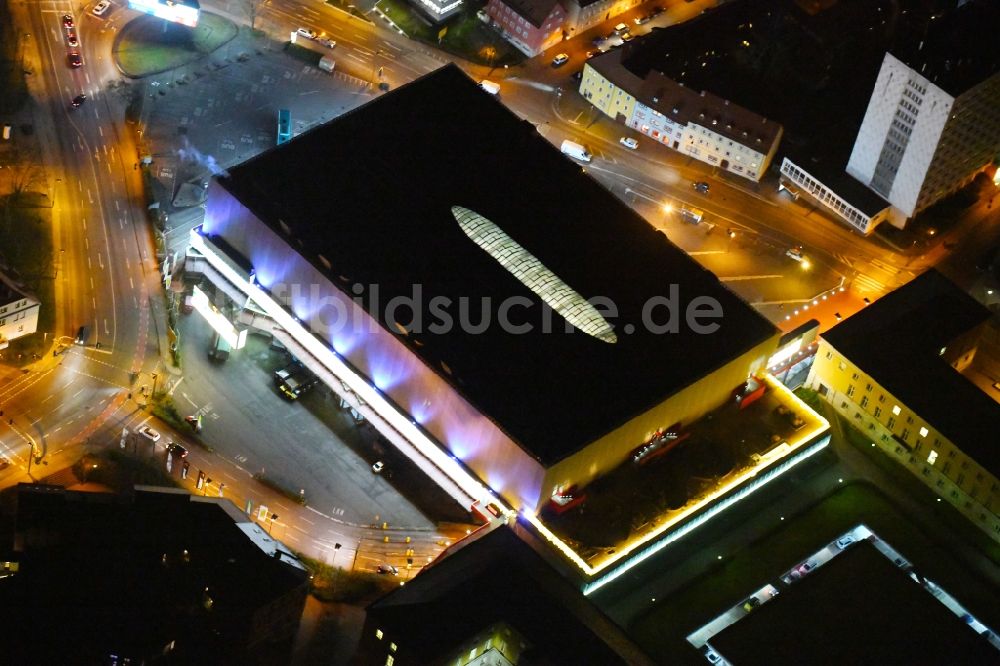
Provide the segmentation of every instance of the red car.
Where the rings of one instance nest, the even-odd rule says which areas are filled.
[[[74,68],[80,68],[83,64],[82,56],[78,53],[74,52],[67,55],[68,65]]]
[[[586,493],[578,489],[577,486],[573,485],[563,491],[559,494],[553,495],[550,499],[548,506],[555,514],[560,515],[581,504],[586,498]]]

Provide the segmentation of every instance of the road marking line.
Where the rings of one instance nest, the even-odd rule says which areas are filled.
[[[786,276],[779,274],[774,274],[770,275],[750,275],[744,276],[722,277],[718,279],[723,282],[734,281],[741,281],[761,279],[768,279],[783,278]]]

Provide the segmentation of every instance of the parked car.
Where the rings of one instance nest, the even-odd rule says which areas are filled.
[[[710,647],[706,646],[703,653],[706,659],[712,664],[718,664],[721,660],[721,656]]]
[[[634,37],[630,32],[626,32],[621,35],[622,42],[626,42],[630,41],[635,38]]]
[[[652,15],[643,15],[635,18],[633,22],[637,25],[642,25],[649,22],[652,18]]]
[[[856,540],[853,536],[848,535],[838,539],[835,543],[838,549],[844,549],[853,544]]]
[[[67,28],[71,28],[75,26],[74,20],[71,14],[64,14],[62,17],[62,22],[63,26]]]
[[[316,39],[317,33],[311,29],[299,27],[296,32],[300,36],[312,40]]]
[[[755,608],[759,607],[761,603],[757,597],[750,597],[743,605],[743,609],[748,612],[752,611]]]
[[[73,52],[67,55],[67,61],[70,67],[74,68],[78,68],[82,66],[83,62],[82,58],[80,54],[76,52]]]
[[[636,139],[631,137],[621,137],[619,142],[622,145],[632,150],[636,150],[638,147],[638,143]]]
[[[384,468],[384,463],[381,461],[376,461],[372,466],[372,471],[377,474],[381,472]]]
[[[139,435],[149,440],[154,443],[158,441],[161,437],[160,433],[151,427],[149,426],[143,426],[138,432]]]
[[[628,28],[627,24],[623,23],[618,23],[614,28],[614,34],[621,35],[628,32]]]
[[[558,53],[553,59],[551,63],[553,67],[559,67],[565,64],[570,59],[568,54],[564,53]]]
[[[111,6],[110,0],[102,0],[96,4],[92,10],[92,14],[99,17],[106,13]]]
[[[710,190],[710,184],[704,181],[699,181],[693,183],[692,187],[698,192],[704,194],[708,194]]]
[[[170,442],[167,446],[167,452],[179,458],[186,458],[188,454],[188,450],[180,444],[174,442]]]
[[[381,574],[385,574],[398,575],[398,570],[395,566],[384,563],[380,563],[377,568],[377,573]]]

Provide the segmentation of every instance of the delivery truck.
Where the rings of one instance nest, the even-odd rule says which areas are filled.
[[[561,147],[561,152],[580,161],[587,162],[591,162],[592,156],[584,145],[568,140],[563,140]]]

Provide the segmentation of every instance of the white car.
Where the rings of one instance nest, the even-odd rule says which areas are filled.
[[[159,432],[149,426],[144,426],[138,431],[140,435],[146,438],[154,443],[158,441],[161,436]]]
[[[847,535],[839,539],[835,542],[837,548],[842,549],[846,548],[855,542],[855,538],[851,535]]]
[[[96,4],[92,10],[92,14],[96,16],[102,16],[111,7],[111,3],[107,0],[102,0]]]
[[[372,471],[377,474],[381,472],[384,468],[384,463],[381,461],[376,461],[372,466]]]
[[[552,61],[552,67],[559,67],[569,61],[569,55],[565,53],[558,53]]]
[[[312,40],[316,39],[317,33],[311,29],[299,27],[296,31],[298,35],[306,38]]]
[[[336,48],[337,44],[335,40],[327,38],[321,38],[317,41],[322,45],[330,49]]]
[[[377,566],[376,572],[380,574],[398,575],[398,570],[395,566],[383,563],[382,563]]]
[[[638,143],[636,139],[631,137],[620,137],[620,144],[629,149],[634,150],[638,149]]]

